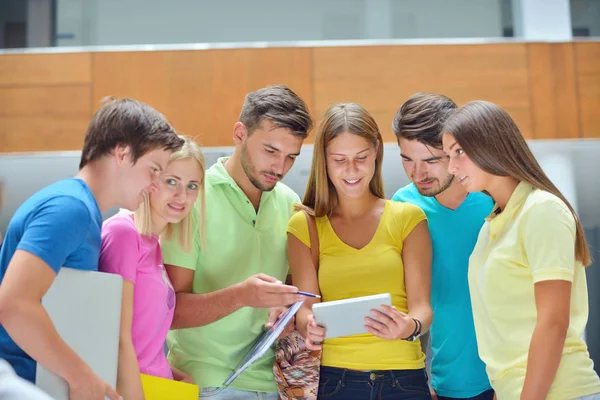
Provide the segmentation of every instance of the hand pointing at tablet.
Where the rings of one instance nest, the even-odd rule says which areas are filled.
[[[286,285],[275,278],[264,274],[260,273],[250,277],[240,284],[242,288],[241,294],[243,298],[244,305],[256,308],[268,308],[284,306],[292,304],[298,301],[303,301],[306,297],[297,293],[299,289],[294,286]]]

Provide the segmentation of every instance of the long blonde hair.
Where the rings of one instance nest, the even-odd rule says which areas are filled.
[[[202,174],[202,179],[199,184],[198,193],[198,198],[194,204],[198,217],[196,227],[200,236],[200,244],[202,249],[206,246],[205,231],[205,173],[206,165],[204,156],[200,147],[194,140],[186,136],[180,135],[178,136],[185,141],[180,150],[172,153],[169,162],[186,159],[195,159],[199,164]],[[187,252],[191,251],[191,243],[193,236],[192,232],[193,224],[192,210],[179,223],[175,224],[168,223],[166,229],[161,233],[161,237],[168,240],[176,236],[182,248]],[[134,213],[134,219],[137,230],[143,235],[152,235],[152,229],[151,207],[149,196],[144,196],[144,201]]]
[[[546,191],[556,196],[564,202],[573,215],[576,225],[575,258],[585,266],[591,265],[591,257],[583,228],[575,211],[568,201],[546,175],[528,146],[517,125],[507,112],[497,105],[489,102],[481,101],[473,101],[461,107],[454,112],[447,121],[442,132],[452,135],[471,160],[480,168],[490,174],[497,176],[508,176],[528,183],[538,189]]]
[[[355,103],[341,103],[332,106],[326,112],[316,135],[313,154],[311,169],[302,205],[295,208],[304,210],[317,217],[330,216],[337,204],[337,194],[333,184],[328,177],[326,159],[326,150],[328,145],[333,139],[346,132],[360,136],[370,142],[377,150],[375,165],[375,172],[369,186],[371,193],[378,198],[385,198],[382,173],[383,147],[382,137],[377,124],[369,112],[360,105]]]

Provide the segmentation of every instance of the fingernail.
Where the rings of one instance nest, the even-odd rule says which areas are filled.
[[[277,284],[281,284],[283,282],[279,280],[276,281]]]

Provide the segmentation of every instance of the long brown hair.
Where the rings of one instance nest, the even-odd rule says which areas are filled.
[[[338,136],[346,132],[357,135],[364,138],[372,144],[377,150],[374,175],[369,185],[371,193],[376,197],[385,198],[382,174],[383,146],[382,137],[377,124],[369,112],[360,105],[355,103],[341,103],[332,106],[327,110],[316,135],[310,174],[301,208],[318,217],[330,216],[337,203],[337,194],[333,184],[328,177],[326,159],[326,150],[329,143]]]
[[[477,166],[488,173],[497,176],[508,176],[528,183],[538,189],[546,191],[556,196],[564,202],[571,212],[575,220],[576,228],[575,258],[587,267],[592,261],[583,228],[577,215],[572,206],[547,176],[544,172],[531,151],[516,124],[507,112],[497,105],[489,102],[481,101],[473,101],[461,107],[453,113],[447,121],[442,132],[452,135],[463,150]]]

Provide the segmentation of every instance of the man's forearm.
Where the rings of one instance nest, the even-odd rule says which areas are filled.
[[[171,329],[180,329],[204,326],[219,320],[245,306],[241,294],[241,285],[237,284],[220,290],[204,294],[184,293],[182,292],[177,294],[175,311]]]
[[[12,301],[11,306],[0,312],[0,321],[10,336],[20,348],[36,361],[63,378],[69,383],[73,383],[82,373],[91,372],[86,363],[62,340],[41,303]]]

